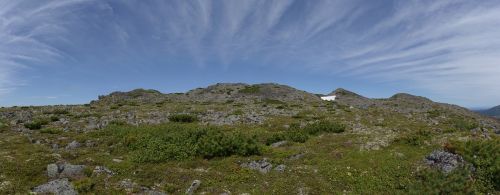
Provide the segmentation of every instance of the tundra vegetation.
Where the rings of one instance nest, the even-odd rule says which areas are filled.
[[[37,187],[52,181],[69,181],[71,192],[83,194],[184,194],[187,190],[195,193],[220,194],[337,194],[341,193],[364,194],[446,194],[500,193],[500,153],[499,122],[495,119],[481,116],[458,106],[436,103],[421,97],[399,94],[387,99],[368,99],[343,89],[331,92],[338,97],[334,102],[322,101],[318,96],[286,86],[274,84],[219,84],[212,86],[193,90],[186,93],[164,94],[154,90],[136,90],[129,92],[116,92],[85,105],[63,106],[15,107],[0,109],[0,194],[21,194],[42,189]],[[72,165],[82,165],[83,169],[69,173]],[[55,177],[49,177],[52,173],[50,167],[55,167]]]

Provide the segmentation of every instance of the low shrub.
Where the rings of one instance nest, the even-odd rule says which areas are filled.
[[[287,139],[295,142],[302,143],[306,142],[309,138],[309,136],[306,132],[299,130],[289,130],[286,135]]]
[[[474,181],[471,179],[470,170],[462,169],[456,170],[448,174],[443,173],[437,170],[425,169],[416,173],[417,180],[409,185],[409,194],[475,194],[473,186]]]
[[[43,125],[47,125],[48,123],[48,121],[44,119],[37,119],[32,122],[24,124],[25,127],[31,130],[36,130],[41,129]]]
[[[169,115],[168,119],[173,122],[184,123],[191,123],[197,121],[197,117],[190,114],[174,114],[170,116]]]
[[[59,117],[55,116],[51,116],[50,119],[53,123],[54,122],[59,121]]]
[[[92,191],[93,191],[94,187],[96,186],[96,182],[90,178],[85,178],[74,182],[75,189],[80,193],[88,193]]]
[[[473,164],[476,169],[475,174],[477,180],[476,182],[480,188],[478,189],[483,192],[500,191],[500,139],[493,139],[489,140],[478,140],[468,141],[464,143],[457,142],[453,145],[457,145],[456,149],[456,153],[457,153],[464,157],[465,160]]]
[[[476,121],[468,120],[464,118],[454,118],[456,119],[452,119],[452,121],[453,125],[456,130],[465,131],[472,130],[478,127],[479,127],[479,125]]]
[[[197,157],[209,158],[236,155],[246,156],[260,154],[260,147],[255,136],[249,136],[238,133],[225,132],[220,128],[190,124],[180,124],[170,123],[157,126],[141,126],[137,127],[125,126],[110,126],[105,134],[118,137],[123,144],[132,152],[132,160],[141,163],[150,163],[163,162],[173,160],[181,160],[190,159]]]
[[[321,121],[319,122],[307,125],[304,129],[305,132],[311,135],[316,135],[322,133],[340,133],[345,131],[345,125],[339,123],[328,121]]]
[[[431,132],[427,130],[416,130],[418,131],[411,132],[401,136],[401,137],[395,140],[396,142],[400,142],[406,144],[414,146],[418,146],[422,145],[428,140],[431,138]]]
[[[285,133],[283,132],[278,132],[280,133],[275,133],[270,136],[271,137],[266,138],[266,142],[265,140],[266,145],[270,145],[277,142],[285,140],[287,140],[287,137]]]

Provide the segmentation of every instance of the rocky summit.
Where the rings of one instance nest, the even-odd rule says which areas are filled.
[[[313,94],[284,85],[269,83],[261,84],[222,83],[182,93],[165,94],[155,90],[138,89],[127,92],[115,92],[83,105],[66,105],[11,107],[0,109],[0,194],[48,193],[59,194],[342,194],[439,194],[500,193],[500,122],[495,118],[484,116],[455,105],[434,102],[428,98],[402,93],[383,99],[371,99],[344,89],[337,89],[329,94]],[[334,101],[322,101],[321,96],[336,96]]]

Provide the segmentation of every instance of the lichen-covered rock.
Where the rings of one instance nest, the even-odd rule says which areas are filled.
[[[273,169],[279,172],[284,172],[286,168],[286,165],[281,164],[275,167],[277,168]]]
[[[58,165],[54,164],[50,164],[48,165],[47,166],[47,176],[50,178],[54,178],[58,177],[60,172],[59,173],[59,169]]]
[[[444,173],[449,173],[456,169],[460,167],[465,167],[463,166],[469,165],[461,156],[448,152],[440,150],[435,150],[425,158],[425,162],[426,164],[443,172]]]
[[[102,166],[96,166],[93,171],[93,174],[100,175],[104,174],[108,176],[112,176],[116,174],[115,173],[106,167]]]
[[[81,145],[80,143],[75,140],[73,141],[66,146],[66,148],[67,150],[71,150],[79,148]]]
[[[267,162],[267,160],[265,157],[264,159],[256,161],[252,161],[247,163],[243,163],[240,165],[241,167],[250,169],[259,171],[261,173],[267,173],[272,170],[273,165],[271,163]]]
[[[63,178],[65,179],[60,179],[48,182],[48,183],[33,188],[32,192],[37,193],[45,194],[66,195],[77,195],[78,193],[74,190],[73,185],[69,182],[67,178]]]

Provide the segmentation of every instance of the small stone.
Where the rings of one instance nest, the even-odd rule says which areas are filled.
[[[124,160],[120,159],[113,159],[112,161],[118,163],[120,163]]]
[[[277,166],[274,170],[278,171],[279,172],[284,172],[286,167],[286,165],[281,164]]]
[[[194,180],[191,185],[186,191],[186,194],[190,195],[194,194],[194,192],[198,189],[201,184],[201,181],[199,180]]]
[[[287,144],[289,142],[285,141],[281,141],[271,144],[271,147],[276,148]]]
[[[298,154],[293,155],[289,157],[288,156],[288,160],[296,160],[300,159],[306,155],[304,153],[300,153]]]
[[[98,175],[105,174],[109,176],[111,176],[115,175],[115,173],[106,167],[102,166],[96,166],[93,171],[94,174]]]
[[[75,149],[79,148],[81,144],[75,140],[76,141],[73,141],[66,146],[66,149],[69,150]]]
[[[47,174],[49,178],[55,178],[59,176],[59,169],[58,165],[54,164],[50,164],[48,165],[47,166]]]

